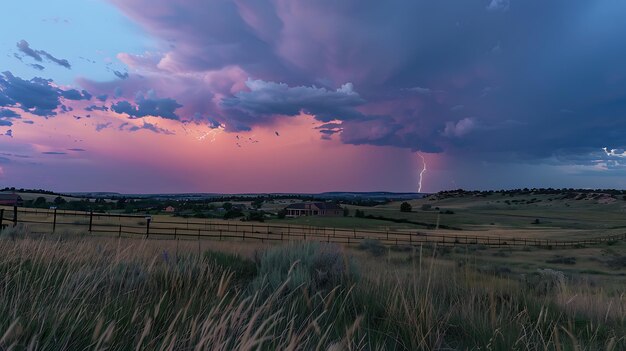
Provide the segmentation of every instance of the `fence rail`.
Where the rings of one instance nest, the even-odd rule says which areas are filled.
[[[356,244],[365,239],[375,239],[386,245],[412,245],[435,244],[442,246],[484,245],[490,247],[522,247],[563,248],[599,244],[609,241],[626,240],[626,234],[608,235],[580,240],[557,240],[530,238],[498,237],[489,235],[425,233],[413,230],[376,230],[336,228],[229,221],[224,221],[152,217],[148,216],[74,211],[22,208],[13,206],[0,208],[0,227],[7,227],[21,223],[29,225],[35,233],[52,233],[61,230],[77,230],[86,231],[90,233],[121,237],[138,237],[168,239],[195,239],[233,240],[284,241],[318,241],[345,244]]]

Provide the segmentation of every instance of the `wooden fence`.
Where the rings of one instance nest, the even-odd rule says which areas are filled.
[[[366,239],[375,239],[386,245],[410,245],[410,246],[435,244],[442,246],[484,245],[490,247],[523,247],[564,248],[599,244],[609,241],[626,240],[626,234],[608,235],[580,240],[557,240],[530,238],[501,237],[469,234],[465,232],[453,233],[426,233],[413,230],[375,230],[335,228],[234,221],[221,221],[159,216],[158,217],[59,210],[53,209],[9,208],[0,208],[0,227],[7,227],[22,223],[28,225],[32,233],[48,234],[47,233],[79,231],[94,234],[122,237],[139,237],[165,239],[189,239],[238,240],[279,241],[316,241],[345,244],[357,244]]]

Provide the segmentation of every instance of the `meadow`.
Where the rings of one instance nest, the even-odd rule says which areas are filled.
[[[321,350],[623,350],[626,346],[626,297],[622,285],[591,279],[549,268],[522,275],[498,266],[486,268],[471,262],[477,251],[443,253],[436,246],[407,249],[385,248],[375,241],[365,241],[355,248],[312,242],[276,245],[247,242],[122,239],[60,235],[37,237],[29,235],[27,226],[4,230],[0,244],[0,345],[3,349],[58,350],[92,349],[101,350],[196,350],[200,349]]]
[[[624,232],[624,202],[595,199],[565,199],[547,195],[505,197],[499,194],[478,197],[465,195],[412,199],[413,212],[399,212],[400,203],[388,203],[377,206],[348,206],[349,210],[383,218],[354,217],[271,219],[264,223],[172,217],[161,213],[151,216],[157,228],[175,220],[193,233],[234,227],[235,232],[254,224],[263,230],[285,226],[308,230],[309,237],[295,237],[285,241],[228,239],[212,241],[204,237],[144,235],[145,218],[94,218],[94,228],[132,223],[142,229],[135,235],[87,232],[89,219],[83,212],[68,218],[51,233],[49,214],[44,223],[21,223],[14,227],[5,213],[5,228],[0,235],[0,349],[33,350],[232,350],[606,350],[626,350],[626,243],[623,239],[568,246],[491,246],[469,242],[443,246],[436,243],[398,244],[368,235],[369,231],[418,232],[430,235],[482,235],[497,238],[527,237],[540,239],[571,240]],[[326,243],[323,237],[312,233],[333,233],[332,228],[349,228],[359,235],[349,244]],[[40,213],[20,213],[20,220],[41,219]],[[445,223],[456,229],[436,228]]]

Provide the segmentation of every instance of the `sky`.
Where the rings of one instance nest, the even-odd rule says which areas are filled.
[[[359,191],[433,192],[450,189],[493,189],[535,187],[626,188],[626,20],[626,3],[622,0],[589,1],[573,0],[315,0],[23,0],[4,3],[0,42],[0,185],[65,191],[108,191],[130,193],[217,192],[221,193]]]

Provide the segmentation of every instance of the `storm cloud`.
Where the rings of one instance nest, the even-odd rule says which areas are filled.
[[[101,94],[114,94],[114,87],[126,92],[125,100],[114,104],[114,111],[136,118],[152,115],[173,119],[192,120],[196,115],[207,116],[225,126],[227,131],[249,130],[258,125],[274,123],[275,117],[308,114],[323,122],[335,121],[340,127],[318,129],[324,138],[336,137],[344,143],[398,146],[416,151],[444,152],[461,157],[512,161],[561,160],[566,163],[577,163],[603,155],[602,148],[619,149],[626,147],[626,62],[626,43],[620,37],[626,30],[626,4],[620,2],[522,1],[496,0],[474,1],[333,1],[295,2],[284,0],[264,0],[252,3],[193,0],[181,4],[163,0],[111,1],[162,43],[171,43],[164,52],[135,55],[123,53],[117,56],[143,77],[131,73],[127,79],[110,83],[89,83]],[[156,101],[131,103],[133,95],[147,86],[170,98],[161,109]]]

